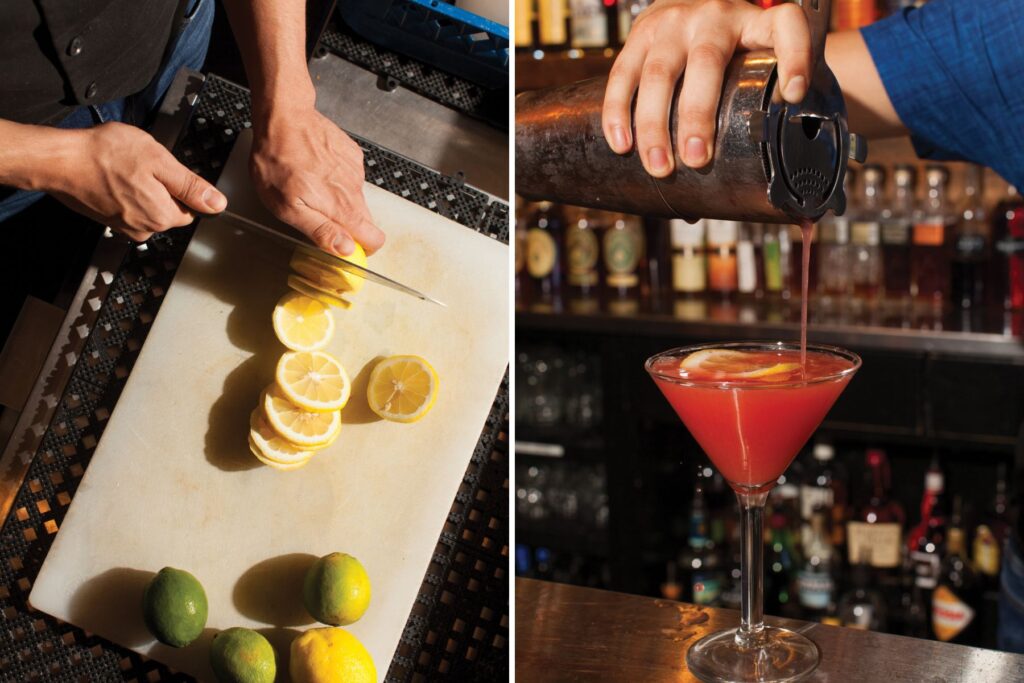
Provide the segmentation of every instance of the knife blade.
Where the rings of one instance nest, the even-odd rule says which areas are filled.
[[[444,303],[428,295],[367,268],[327,252],[309,243],[236,213],[226,209],[219,215],[240,226],[280,240],[295,247],[314,252],[318,258],[322,259],[344,271],[392,289],[441,306],[448,307]]]

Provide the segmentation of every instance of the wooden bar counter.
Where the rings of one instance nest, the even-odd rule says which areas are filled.
[[[690,645],[711,632],[739,625],[739,612],[526,579],[516,579],[515,674],[520,681],[680,682],[697,680],[686,670],[685,653]],[[816,642],[822,653],[821,665],[806,681],[844,683],[850,682],[1005,683],[1024,681],[1024,656],[996,651],[792,620],[768,618],[767,622],[797,630]]]

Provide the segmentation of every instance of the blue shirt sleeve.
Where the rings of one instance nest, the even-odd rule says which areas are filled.
[[[862,34],[897,114],[910,131],[917,153],[924,158],[942,160],[968,160],[988,166],[1018,187],[1024,187],[1024,0],[932,0],[919,9],[908,9],[862,29]]]

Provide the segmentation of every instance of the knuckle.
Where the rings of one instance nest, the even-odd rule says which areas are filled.
[[[715,20],[720,20],[731,13],[734,8],[733,3],[728,0],[706,0],[700,7],[700,12],[703,17],[709,18]]]
[[[199,182],[198,177],[191,173],[186,173],[181,182],[178,197],[192,197],[198,192],[199,186]]]
[[[712,43],[705,42],[695,45],[691,50],[689,56],[689,63],[721,70],[724,69],[727,60],[725,52],[718,46]]]
[[[675,75],[674,70],[666,60],[659,58],[649,58],[644,64],[642,72],[642,79],[646,81],[655,82],[668,82],[674,79]]]
[[[334,232],[333,226],[330,221],[325,220],[316,227],[309,236],[318,244],[323,245],[329,245],[333,242]]]
[[[679,129],[687,134],[702,134],[706,133],[714,127],[715,112],[703,105],[698,105],[685,107],[680,115],[679,122]]]
[[[785,20],[790,21],[798,18],[802,19],[804,15],[803,11],[799,6],[794,3],[783,3],[767,9],[767,12],[771,13],[774,19],[779,20]]]

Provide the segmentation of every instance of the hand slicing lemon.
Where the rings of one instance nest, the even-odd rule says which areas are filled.
[[[769,379],[773,377],[784,378],[801,367],[799,363],[763,361],[761,353],[756,356],[740,351],[725,349],[704,349],[690,354],[680,362],[680,368],[688,372],[714,376],[723,380],[736,379]]]
[[[369,379],[367,397],[370,408],[379,416],[390,421],[410,423],[420,420],[432,409],[437,397],[439,378],[433,367],[424,359],[418,356],[406,356],[391,356],[380,362],[373,370]]]

